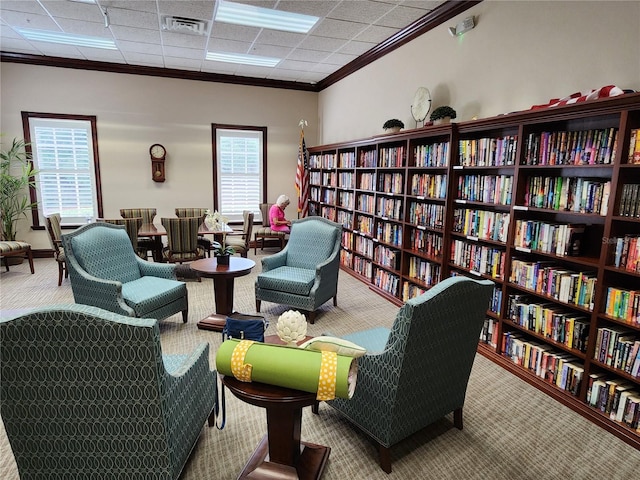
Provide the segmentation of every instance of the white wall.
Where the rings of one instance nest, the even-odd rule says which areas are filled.
[[[289,218],[296,218],[294,182],[299,138],[298,121],[304,117],[310,124],[305,130],[305,139],[310,146],[317,142],[317,93],[235,85],[26,65],[2,63],[0,73],[1,124],[2,142],[9,141],[14,137],[23,137],[21,111],[43,112],[62,114],[96,115],[104,213],[105,217],[119,217],[119,208],[157,207],[159,216],[174,216],[174,207],[213,207],[212,160],[212,123],[264,126],[268,127],[268,160],[267,195],[270,202],[283,192],[291,197],[292,205],[286,210]],[[167,148],[166,181],[160,184],[152,181],[149,148],[152,143],[161,143]],[[50,248],[46,232],[29,230],[30,223],[25,220],[20,223],[18,238],[31,242],[35,249]]]
[[[459,121],[488,117],[547,103],[551,99],[611,84],[640,91],[640,1],[503,1],[485,0],[467,11],[319,93],[320,130],[318,140],[321,145],[363,138],[382,133],[382,125],[389,118],[400,118],[408,129],[417,126],[409,109],[415,92],[420,85],[429,88],[433,100],[432,108],[450,104],[457,112]],[[446,29],[471,15],[476,16],[476,27],[462,37],[452,38]]]

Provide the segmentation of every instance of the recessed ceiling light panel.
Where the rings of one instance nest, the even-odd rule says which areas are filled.
[[[251,55],[220,52],[208,52],[206,56],[207,60],[238,64],[258,66],[273,67],[277,65],[281,60],[280,58]]]
[[[215,20],[221,22],[247,26],[251,26],[292,32],[299,33],[307,33],[318,21],[319,17],[277,10],[221,0],[218,4],[215,16]]]
[[[15,30],[26,39],[33,41],[38,41],[76,46],[97,48],[113,50],[118,50],[114,41],[108,38],[71,34],[60,32],[32,29],[19,28]]]

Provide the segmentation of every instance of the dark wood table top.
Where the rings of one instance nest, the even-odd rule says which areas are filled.
[[[166,230],[162,224],[149,223],[145,223],[141,225],[138,231],[138,236],[163,236],[167,235]],[[216,236],[220,236],[224,233],[232,233],[235,231],[231,228],[227,224],[225,232],[219,231],[215,231],[208,229],[207,225],[203,223],[199,225],[198,234],[203,235],[210,234]]]
[[[248,274],[255,265],[253,260],[241,257],[231,256],[229,259],[229,265],[218,265],[216,257],[206,258],[194,261],[190,265],[191,269],[199,272],[202,276],[209,277],[214,277],[218,275],[228,277],[238,277]]]

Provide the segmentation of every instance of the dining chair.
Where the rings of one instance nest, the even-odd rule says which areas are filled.
[[[270,226],[269,211],[273,204],[269,203],[261,203],[259,206],[262,217],[262,226],[258,227],[254,235],[254,254],[257,254],[258,239],[260,243],[261,250],[263,250],[267,239],[275,239],[279,241],[280,250],[284,249],[285,239],[285,232],[277,231],[273,231]]]
[[[140,248],[138,242],[138,232],[143,222],[142,217],[134,217],[136,218],[106,219],[99,219],[99,221],[116,225],[123,225],[131,241],[134,250],[139,257],[145,260],[147,259],[147,250],[144,248]]]
[[[230,233],[225,236],[225,244],[234,248],[235,252],[240,254],[242,257],[246,258],[249,250],[254,218],[254,213],[246,210],[243,213],[243,228],[242,232],[234,232]]]
[[[206,216],[207,209],[203,208],[175,208],[175,215],[180,218],[191,217],[200,217],[202,224]],[[206,252],[208,257],[210,257],[210,252],[212,248],[212,241],[201,235],[198,235],[198,243]]]
[[[120,215],[124,218],[134,218],[141,217],[143,220],[142,224],[153,224],[157,212],[157,208],[135,208],[133,209],[120,209]],[[138,248],[145,251],[145,259],[149,256],[153,256],[153,253],[156,248],[156,242],[154,238],[148,237],[138,237]]]
[[[181,263],[188,262],[204,258],[206,253],[203,247],[198,244],[198,229],[202,220],[198,217],[185,217],[183,218],[162,218],[161,222],[167,233],[167,241],[168,245],[163,249],[163,259],[172,263]]]
[[[68,272],[64,250],[62,246],[62,240],[61,217],[59,213],[55,213],[46,217],[46,226],[52,248],[54,252],[54,257],[58,266],[58,286],[61,286],[63,276],[68,279]]]

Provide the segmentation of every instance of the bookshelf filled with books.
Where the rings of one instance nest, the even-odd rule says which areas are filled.
[[[333,213],[344,226],[342,268],[399,306],[450,275],[462,275],[493,280],[495,287],[479,342],[479,352],[640,450],[640,93],[547,109],[539,109],[443,126],[434,126],[333,145],[309,148],[311,155],[323,158],[318,174],[312,177],[310,203],[318,214]],[[343,153],[348,163],[339,162]],[[333,155],[334,163],[323,160]]]

